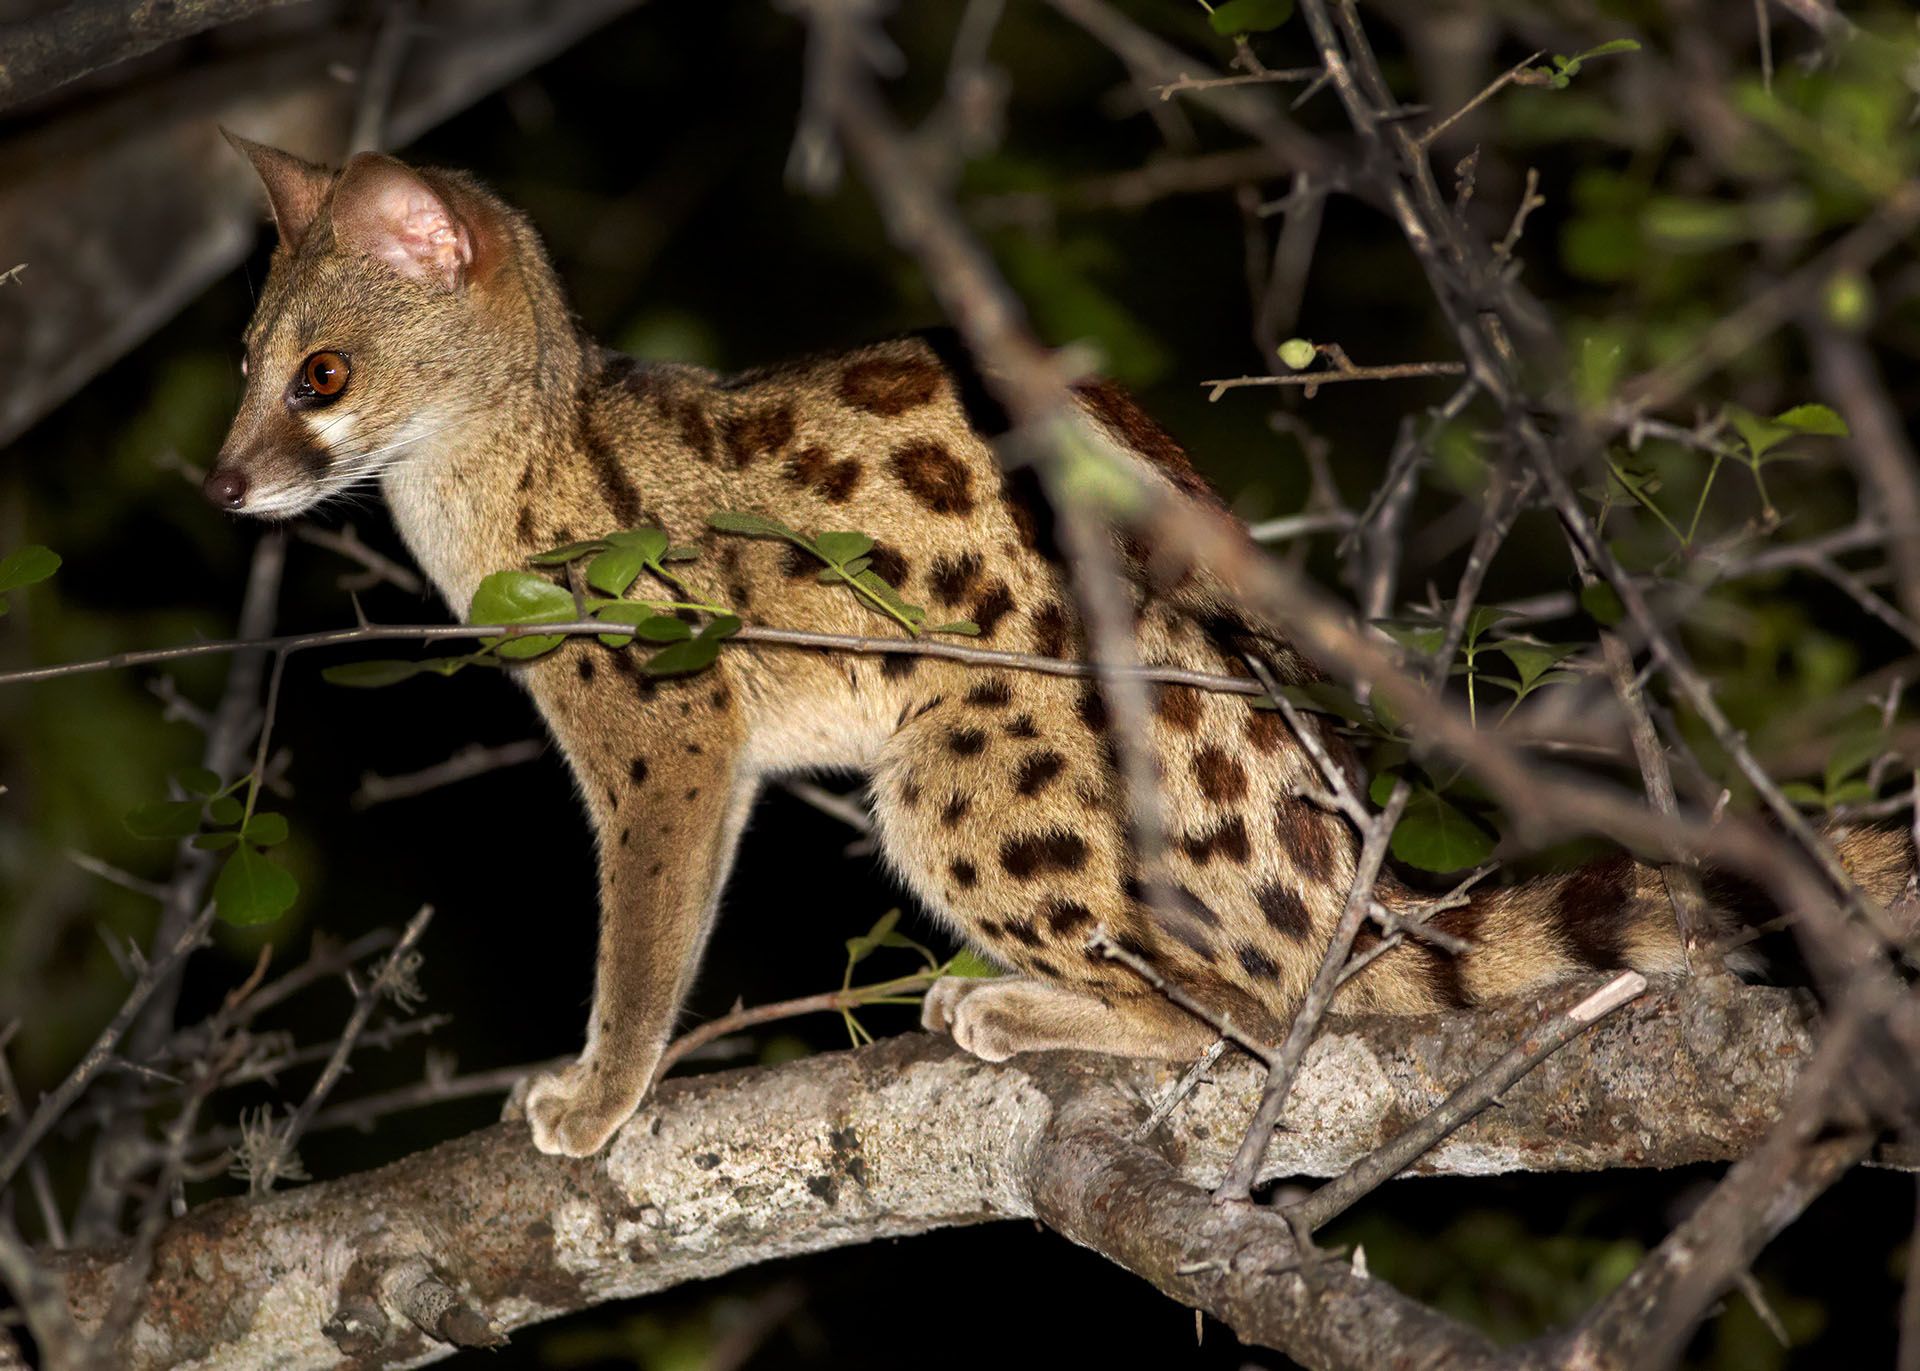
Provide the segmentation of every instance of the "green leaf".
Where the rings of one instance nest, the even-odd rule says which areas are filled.
[[[585,575],[588,585],[606,595],[616,597],[622,596],[646,567],[646,559],[630,549],[616,547],[600,554],[589,563]]]
[[[650,526],[610,534],[605,540],[609,550],[594,559],[586,573],[588,584],[606,594],[616,596],[622,595],[642,571],[650,567],[659,569],[662,557],[668,551],[669,541],[664,531]]]
[[[780,522],[755,514],[733,511],[720,511],[709,515],[708,524],[719,531],[749,536],[782,538],[805,545],[805,539]]]
[[[195,848],[206,851],[219,851],[224,850],[239,841],[239,834],[230,830],[216,832],[202,833],[192,839],[192,844]]]
[[[1782,795],[1795,805],[1812,808],[1825,808],[1826,796],[1821,790],[1806,782],[1796,781],[1782,784],[1780,788]]]
[[[1467,620],[1465,641],[1469,645],[1476,645],[1488,629],[1505,620],[1514,617],[1514,611],[1495,606],[1477,605],[1471,609]]]
[[[1433,790],[1422,786],[1414,791],[1405,812],[1392,837],[1390,848],[1395,857],[1419,869],[1436,873],[1455,872],[1484,862],[1495,849],[1495,837],[1485,825]]]
[[[199,830],[203,805],[199,800],[158,802],[135,808],[125,816],[126,826],[136,837],[175,840],[189,836]]]
[[[1803,435],[1850,437],[1850,429],[1842,417],[1827,405],[1816,403],[1808,403],[1793,407],[1773,417],[1773,422]]]
[[[216,879],[213,892],[217,913],[221,919],[231,924],[243,926],[271,921],[287,911],[298,897],[298,883],[289,872],[247,844],[241,843],[235,846]]]
[[[887,943],[901,915],[900,909],[895,908],[882,915],[866,934],[846,940],[850,968]]]
[[[813,547],[821,556],[834,565],[844,566],[857,558],[863,557],[874,548],[874,539],[861,532],[842,531],[821,533],[814,540]]]
[[[942,967],[942,975],[970,978],[994,978],[1003,974],[1000,968],[990,963],[970,949],[963,948]]]
[[[647,562],[660,561],[669,549],[669,540],[664,530],[651,526],[643,526],[609,535],[607,541],[614,546],[631,551]]]
[[[210,797],[220,792],[223,787],[220,777],[210,770],[203,768],[190,768],[174,774],[174,781],[190,794],[206,797]]]
[[[675,616],[661,614],[651,606],[641,601],[624,601],[603,606],[593,613],[596,619],[633,625],[634,634],[601,634],[599,640],[611,647],[622,648],[630,644],[635,636],[651,642],[662,643],[685,641],[693,636],[693,629],[683,620]]]
[[[289,832],[288,822],[283,814],[263,810],[254,814],[247,822],[242,832],[247,841],[263,848],[274,846],[286,840]]]
[[[522,571],[497,571],[484,578],[476,589],[469,611],[469,622],[481,624],[513,624],[568,621],[577,613],[571,592],[543,577]],[[541,635],[487,640],[502,657],[513,659],[530,659],[551,651],[565,640],[558,636]]]
[[[673,545],[661,554],[660,561],[665,562],[680,562],[697,560],[702,553],[699,547],[691,545]]]
[[[1401,645],[1424,656],[1430,656],[1442,646],[1445,638],[1445,626],[1423,622],[1384,620],[1375,620],[1374,624]]]
[[[1826,802],[1829,807],[1864,803],[1875,798],[1875,790],[1862,778],[1841,783],[1826,795]]]
[[[44,581],[55,573],[62,564],[62,559],[44,545],[31,544],[22,547],[0,559],[0,593]]]
[[[1294,0],[1226,0],[1213,8],[1209,16],[1209,24],[1217,35],[1231,37],[1247,33],[1270,31],[1283,25],[1294,13]]]
[[[1723,408],[1723,415],[1734,427],[1754,460],[1760,459],[1771,449],[1795,434],[1795,430],[1761,417],[1736,404],[1728,403]]]
[[[421,673],[425,669],[420,662],[400,660],[367,660],[328,667],[322,670],[322,678],[332,684],[356,688],[380,688],[401,682]]]
[[[1620,623],[1625,616],[1625,607],[1612,585],[1604,581],[1595,581],[1583,587],[1580,593],[1580,603],[1584,611],[1603,626],[1612,627]]]
[[[1390,801],[1393,789],[1399,778],[1399,773],[1396,769],[1384,768],[1376,771],[1370,782],[1368,794],[1370,800],[1376,808],[1384,808]]]
[[[1513,639],[1499,642],[1493,646],[1511,661],[1519,676],[1522,690],[1531,688],[1538,679],[1564,659],[1580,651],[1584,645],[1576,643],[1543,643],[1529,640]]]
[[[1826,764],[1824,776],[1826,789],[1831,793],[1843,782],[1866,769],[1887,747],[1887,741],[1875,722],[1872,727],[1843,736],[1836,744]]]
[[[598,539],[571,543],[532,556],[528,561],[534,565],[546,566],[566,564],[592,553],[604,550],[607,545],[606,540]]]
[[[1282,686],[1280,694],[1299,709],[1336,716],[1356,725],[1366,725],[1369,721],[1369,715],[1352,693],[1333,682],[1316,682],[1307,684]]]
[[[643,665],[649,675],[660,676],[691,674],[706,669],[716,660],[721,641],[739,630],[742,621],[731,615],[717,617],[702,629],[699,635],[687,641],[675,643],[657,653]]]
[[[925,631],[932,633],[942,633],[966,636],[979,636],[981,632],[979,625],[969,620],[960,620],[946,623],[929,628]]]
[[[1596,57],[1640,51],[1642,47],[1637,41],[1623,38],[1609,41],[1584,51],[1577,56],[1576,61],[1585,61]]]
[[[230,795],[215,798],[207,804],[207,814],[213,823],[224,826],[229,826],[239,823],[245,811],[241,801]]]
[[[922,607],[910,604],[900,597],[891,585],[873,571],[866,569],[853,578],[856,583],[886,605],[890,610],[914,627],[924,621],[926,612]]]

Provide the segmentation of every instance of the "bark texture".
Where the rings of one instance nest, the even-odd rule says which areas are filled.
[[[499,1124],[379,1169],[264,1198],[213,1202],[163,1233],[123,1365],[221,1367],[415,1366],[563,1313],[791,1255],[1001,1218],[1034,1217],[1230,1324],[1244,1338],[1325,1366],[1364,1366],[1398,1344],[1458,1358],[1488,1350],[1478,1335],[1343,1266],[1295,1266],[1285,1222],[1264,1206],[1212,1206],[1206,1191],[1226,1168],[1259,1093],[1261,1073],[1248,1061],[1226,1062],[1144,1143],[1130,1136],[1176,1073],[1154,1064],[1046,1053],[989,1066],[934,1038],[912,1034],[851,1053],[667,1082],[601,1156],[576,1162],[537,1154],[522,1123]],[[1651,995],[1542,1064],[1492,1110],[1422,1158],[1415,1171],[1455,1174],[1671,1165],[1743,1155],[1776,1117],[1812,1047],[1806,1011],[1792,991],[1745,989],[1721,997],[1699,990]],[[1521,1000],[1487,1013],[1337,1022],[1311,1047],[1265,1171],[1268,1177],[1333,1175],[1416,1120],[1538,1020],[1541,1004]],[[56,1254],[70,1309],[83,1329],[97,1325],[117,1290],[124,1248]]]

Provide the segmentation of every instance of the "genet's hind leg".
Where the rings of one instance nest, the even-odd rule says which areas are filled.
[[[936,982],[924,999],[923,1022],[930,1030],[948,1032],[960,1047],[984,1060],[997,1062],[1026,1051],[1077,1050],[1124,1056],[1184,1061],[1200,1054],[1212,1043],[1214,1033],[1197,1019],[1156,996],[1138,995],[1108,1001],[1053,984],[1019,976],[990,979],[949,978]]]

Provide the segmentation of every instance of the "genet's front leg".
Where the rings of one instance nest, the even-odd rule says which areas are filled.
[[[738,710],[721,670],[655,686],[631,670],[631,659],[582,644],[559,653],[576,658],[535,683],[535,696],[575,766],[598,831],[601,875],[601,922],[595,991],[585,1050],[575,1064],[533,1082],[525,1102],[536,1147],[547,1153],[583,1156],[597,1152],[636,1109],[647,1091],[695,973],[755,786],[741,771]]]

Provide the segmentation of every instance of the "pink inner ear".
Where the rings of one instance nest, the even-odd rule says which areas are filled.
[[[336,236],[343,242],[389,265],[407,277],[432,281],[450,289],[459,284],[463,270],[474,260],[471,234],[440,195],[419,176],[393,159],[368,154],[353,159],[343,173],[335,194],[332,215]]]

